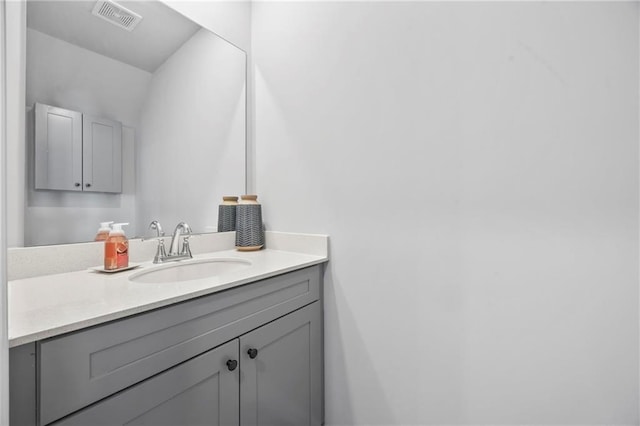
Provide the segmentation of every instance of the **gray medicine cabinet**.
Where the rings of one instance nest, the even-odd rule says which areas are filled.
[[[49,105],[35,103],[34,162],[35,189],[93,192],[122,193],[122,126],[119,122]]]
[[[320,426],[323,422],[322,266],[317,265],[75,332],[15,347],[10,350],[10,413],[12,426],[129,425],[241,425]]]

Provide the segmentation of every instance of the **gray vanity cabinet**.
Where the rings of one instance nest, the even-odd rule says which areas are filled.
[[[221,425],[262,426],[313,426],[322,424],[322,410],[321,313],[317,302],[270,323],[109,398],[53,424],[57,426],[108,426],[125,425],[172,426]],[[238,346],[244,349],[238,363]]]
[[[321,311],[320,304],[317,302],[240,337],[242,376],[241,389],[241,426],[287,426],[320,425],[322,421],[322,388]]]
[[[121,425],[140,426],[237,425],[239,416],[239,368],[237,368],[238,344],[236,339],[147,380],[54,424],[58,426],[112,426]]]
[[[12,426],[121,425],[277,425],[314,426],[322,424],[323,392],[321,266],[313,266],[89,328],[12,348],[10,354],[10,413]]]

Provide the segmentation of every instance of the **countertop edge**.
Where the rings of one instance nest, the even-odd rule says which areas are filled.
[[[304,262],[294,265],[263,273],[254,276],[192,292],[171,297],[158,301],[136,306],[119,311],[67,324],[42,331],[28,334],[13,338],[9,337],[9,348],[15,347],[90,327],[102,324],[134,315],[144,313],[149,311],[196,298],[213,294],[226,290],[304,268],[325,263],[329,261],[328,256],[320,256],[316,259]]]

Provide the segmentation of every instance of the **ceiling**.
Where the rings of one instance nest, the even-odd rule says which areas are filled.
[[[130,32],[93,15],[92,11],[96,1],[87,1],[27,0],[27,26],[32,29],[152,73],[201,28],[201,27],[159,1],[117,1],[118,4],[142,16],[142,21]]]

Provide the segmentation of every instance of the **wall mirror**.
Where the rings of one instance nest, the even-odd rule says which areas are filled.
[[[17,229],[10,223],[13,232],[23,232],[25,246],[92,241],[100,223],[105,221],[128,222],[127,236],[150,235],[147,227],[152,220],[159,220],[169,234],[180,220],[188,222],[195,233],[216,232],[218,203],[223,195],[239,195],[245,192],[246,107],[246,53],[159,1],[117,1],[118,5],[142,17],[131,32],[93,14],[96,1],[27,1],[26,68],[26,175],[24,229]],[[34,190],[33,131],[35,102],[115,120],[122,124],[122,192],[117,194]]]

